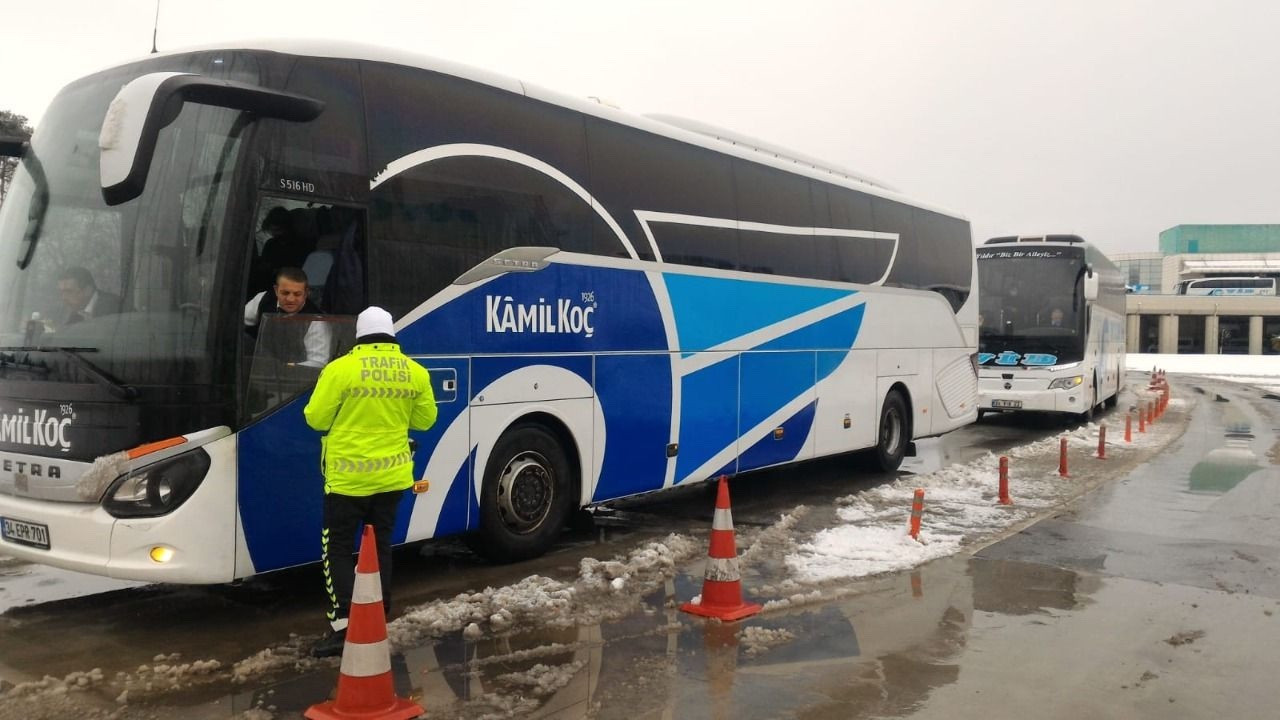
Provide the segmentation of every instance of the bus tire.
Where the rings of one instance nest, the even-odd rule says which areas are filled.
[[[473,551],[494,562],[513,562],[541,556],[553,545],[564,528],[573,504],[570,491],[574,484],[570,476],[571,467],[561,443],[551,431],[538,424],[520,424],[508,429],[496,443],[486,465],[479,503],[479,529],[466,536],[466,542]]]
[[[1097,402],[1096,382],[1091,390],[1090,400],[1087,407],[1083,412],[1079,414],[1078,419],[1083,423],[1089,423],[1094,419]]]
[[[910,435],[910,422],[906,404],[898,390],[892,390],[885,397],[877,430],[877,442],[874,453],[877,467],[886,472],[896,471],[903,461]]]

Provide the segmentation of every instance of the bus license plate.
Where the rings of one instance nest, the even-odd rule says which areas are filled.
[[[1022,406],[1022,400],[1010,400],[994,399],[992,402],[992,408],[1020,409]]]
[[[46,550],[50,549],[48,529],[46,525],[22,521],[10,518],[0,518],[0,532],[5,540]]]

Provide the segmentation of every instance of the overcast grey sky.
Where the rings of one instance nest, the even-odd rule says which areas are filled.
[[[603,96],[631,111],[677,114],[729,128],[879,177],[913,197],[955,210],[971,218],[976,242],[997,234],[1078,232],[1110,252],[1155,251],[1159,231],[1181,223],[1280,223],[1280,95],[1275,86],[1280,63],[1280,3],[1263,0],[1069,0],[884,0],[873,2],[662,0],[626,3],[593,0],[485,1],[161,0],[158,41],[161,50],[245,38],[280,37],[336,38],[405,48],[493,70],[571,94]],[[81,75],[146,53],[150,49],[155,0],[40,0],[25,4],[0,47],[0,105],[37,121],[59,86]]]

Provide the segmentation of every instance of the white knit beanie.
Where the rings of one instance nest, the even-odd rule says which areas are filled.
[[[371,306],[360,313],[357,318],[356,333],[357,338],[378,334],[395,335],[392,318],[389,312],[379,307]]]

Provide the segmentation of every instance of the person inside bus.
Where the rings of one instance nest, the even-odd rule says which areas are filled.
[[[315,218],[305,209],[288,210],[282,206],[275,206],[268,212],[261,225],[261,230],[269,236],[252,263],[250,273],[250,291],[269,290],[277,270],[286,267],[301,267],[307,257],[315,248],[315,233],[299,233],[300,226],[305,226]]]
[[[276,359],[287,364],[316,368],[323,367],[328,360],[330,345],[330,330],[324,321],[286,323],[277,321],[268,337],[259,338],[264,316],[320,315],[321,311],[308,297],[308,282],[306,274],[298,267],[284,267],[277,272],[271,292],[261,291],[246,303],[244,313],[244,325],[250,336],[259,341],[258,347]]]
[[[1064,313],[1059,307],[1054,307],[1050,312],[1050,327],[1064,327]]]
[[[119,313],[122,305],[120,296],[98,289],[91,273],[85,267],[73,266],[62,271],[57,282],[62,301],[68,310],[62,324],[65,327],[78,323],[90,318]]]

